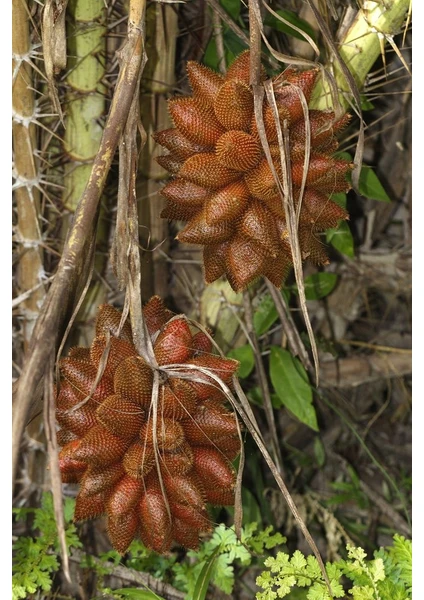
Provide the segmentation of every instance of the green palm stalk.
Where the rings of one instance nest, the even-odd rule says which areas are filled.
[[[338,46],[340,55],[352,75],[359,90],[363,88],[367,76],[380,54],[384,57],[385,45],[389,42],[400,57],[400,53],[393,41],[393,35],[400,33],[410,8],[411,0],[374,0],[365,2],[362,9],[358,11],[351,25]],[[339,101],[346,110],[351,104],[352,92],[338,61],[334,57],[333,62],[333,73],[339,93]],[[327,81],[322,80],[315,88],[310,107],[316,109],[324,109],[332,105],[330,88]]]
[[[106,10],[103,0],[70,0],[67,9],[68,22],[67,31],[67,49],[68,57],[66,82],[67,88],[64,110],[66,116],[65,121],[64,148],[68,159],[64,168],[64,176],[63,203],[66,209],[73,213],[83,193],[91,172],[94,158],[98,150],[103,131],[101,120],[105,111],[105,95],[106,89],[103,82],[105,74],[106,30]],[[104,301],[104,288],[100,283],[94,281],[90,286],[79,317],[82,324],[90,321],[98,304]],[[97,238],[98,244],[106,243],[108,233],[105,219],[100,218]],[[106,255],[97,254],[94,269],[100,272],[104,270]],[[68,213],[63,220],[64,237],[69,227],[70,218]]]
[[[103,0],[70,0],[67,10],[70,18],[68,25],[68,58],[66,83],[69,88],[65,100],[66,118],[66,126],[64,138],[65,151],[69,159],[65,167],[63,197],[66,208],[73,212],[84,190],[90,174],[94,158],[98,150],[103,130],[100,120],[105,112],[105,88],[102,82],[105,74],[105,6]]]

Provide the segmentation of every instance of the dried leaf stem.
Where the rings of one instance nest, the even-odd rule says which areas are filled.
[[[279,445],[270,392],[267,375],[264,366],[258,341],[253,325],[253,319],[251,301],[248,290],[243,293],[244,307],[244,313],[249,339],[254,351],[255,363],[258,376],[259,384],[261,390],[265,412],[271,438],[271,445],[276,465],[281,475],[284,475],[282,458],[280,445]]]
[[[139,97],[141,70],[140,70],[137,84],[124,131],[119,146],[120,152],[117,223],[113,249],[114,263],[116,273],[121,289],[126,288],[127,293],[126,302],[129,308],[134,343],[138,352],[153,369],[157,369],[157,362],[153,350],[152,342],[145,325],[142,310],[141,287],[141,265],[139,243],[138,213],[137,209],[136,186],[138,159],[137,130],[141,130],[143,139],[142,143],[146,138],[139,119]],[[142,67],[146,59],[144,57]]]
[[[212,15],[213,27],[217,53],[219,59],[218,63],[218,67],[221,73],[224,74],[226,73],[226,67],[225,54],[224,43],[221,18],[218,13],[214,11]]]
[[[263,31],[263,24],[261,19],[260,8],[258,0],[250,0],[249,7],[251,41],[257,52],[251,50],[251,83],[253,88],[255,117],[260,138],[263,149],[281,197],[285,213],[296,281],[299,292],[299,300],[309,337],[315,366],[315,377],[317,385],[319,381],[319,359],[315,340],[306,305],[303,278],[302,260],[298,236],[298,219],[294,206],[291,176],[290,154],[287,123],[281,126],[271,82],[266,80],[264,87],[259,84],[259,77],[260,45],[261,37],[266,41]],[[282,178],[280,179],[276,171],[271,155],[263,121],[262,110],[263,98],[266,91],[268,103],[273,109],[281,155]],[[308,117],[308,107],[300,89],[298,89],[299,97],[304,106],[305,122]],[[304,180],[306,177],[307,165],[304,167]],[[307,162],[308,152],[305,152],[305,161]],[[281,60],[276,52],[275,56]]]
[[[298,356],[306,370],[311,374],[313,373],[313,367],[310,361],[309,357],[302,340],[290,314],[289,310],[279,290],[277,290],[273,284],[266,280],[266,284],[269,292],[273,300],[282,325],[283,330],[287,338],[290,350],[293,356]]]
[[[42,24],[42,34],[44,65],[50,98],[54,109],[63,123],[63,114],[55,83],[55,75],[66,67],[67,57],[65,19],[68,0],[46,0],[43,11]]]
[[[68,582],[71,582],[69,567],[69,560],[65,536],[65,532],[64,513],[62,499],[62,481],[59,464],[58,455],[58,447],[56,435],[55,398],[53,380],[54,357],[52,353],[49,358],[50,362],[49,368],[46,371],[46,375],[44,379],[44,426],[47,443],[47,448],[50,461],[50,474],[53,497],[54,512],[61,552],[62,560],[62,567]]]

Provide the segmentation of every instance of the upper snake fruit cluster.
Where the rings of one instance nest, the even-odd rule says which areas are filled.
[[[199,331],[193,333],[184,317],[174,317],[164,306],[159,297],[154,296],[143,309],[160,374],[156,411],[152,404],[153,370],[137,353],[132,340],[131,327],[127,322],[119,333],[121,314],[109,305],[101,305],[96,324],[96,336],[90,348],[75,347],[60,363],[61,379],[57,399],[58,442],[62,447],[59,458],[63,482],[80,482],[80,488],[76,501],[75,520],[88,519],[106,513],[108,521],[108,534],[114,548],[123,554],[138,533],[147,547],[162,553],[168,551],[173,540],[187,548],[197,548],[200,532],[209,532],[211,525],[205,503],[223,505],[234,504],[235,473],[231,463],[241,450],[235,416],[225,408],[225,396],[215,381],[197,368],[208,369],[228,385],[238,365],[236,361],[211,354],[212,346],[207,335]],[[166,365],[191,364],[196,370],[178,367],[181,377],[168,375]],[[103,373],[93,392],[96,375],[104,367]]]
[[[280,287],[292,263],[282,199],[263,150],[254,113],[254,100],[249,81],[250,56],[247,50],[233,62],[225,77],[195,62],[189,62],[186,67],[194,96],[174,98],[169,101],[169,108],[175,127],[155,134],[154,139],[170,152],[156,160],[175,177],[161,190],[168,203],[161,216],[165,218],[187,221],[187,225],[177,236],[180,241],[204,245],[205,280],[210,283],[225,274],[234,291],[240,291],[259,276],[266,276],[275,286]],[[346,211],[329,199],[332,193],[346,191],[350,188],[346,176],[352,167],[349,162],[331,157],[338,145],[335,135],[348,123],[348,115],[336,122],[333,111],[309,110],[310,142],[310,157],[299,221],[299,241],[303,258],[309,258],[319,264],[326,263],[328,259],[317,234],[347,218]],[[289,132],[291,175],[294,204],[298,204],[304,169],[306,128],[301,91],[308,104],[318,70],[296,71],[290,68],[271,80],[281,127],[287,122]],[[265,99],[263,106],[263,121],[272,159],[280,181],[282,180],[281,155],[273,109]],[[262,81],[267,77],[263,70]]]

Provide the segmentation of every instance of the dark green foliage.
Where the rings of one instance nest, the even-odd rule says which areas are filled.
[[[223,34],[223,40],[225,52],[225,58],[227,66],[231,64],[237,55],[247,48],[247,47],[234,32],[227,25],[223,24],[222,28]],[[218,56],[215,38],[212,36],[206,49],[202,63],[219,72],[219,67],[220,57]],[[227,13],[231,19],[244,29],[245,29],[243,22],[240,22],[241,0],[221,0],[220,4]]]
[[[384,188],[375,172],[371,167],[367,166],[363,166],[361,172],[359,183],[359,192],[365,197],[374,200],[386,202],[391,202],[390,198],[387,194]]]
[[[337,228],[331,228],[326,231],[326,241],[332,245],[336,250],[350,258],[354,258],[354,243],[351,231],[347,222],[342,220]]]
[[[256,334],[259,336],[268,331],[277,320],[278,318],[278,314],[274,303],[270,295],[266,294],[261,301],[254,314],[253,321],[254,326]]]

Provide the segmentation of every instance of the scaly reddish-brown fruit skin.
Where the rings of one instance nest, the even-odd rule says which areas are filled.
[[[169,100],[169,108],[175,127],[156,133],[154,139],[170,152],[157,161],[175,177],[161,190],[168,203],[160,216],[188,222],[176,238],[183,242],[203,245],[205,278],[208,284],[225,274],[234,291],[240,291],[259,276],[267,277],[279,288],[291,268],[292,260],[282,199],[263,151],[254,114],[253,94],[249,84],[249,51],[237,57],[225,77],[196,62],[187,62],[188,77],[193,91],[192,97],[180,97]],[[319,237],[320,232],[337,225],[340,219],[348,219],[348,213],[329,198],[333,194],[351,189],[346,177],[353,167],[350,163],[332,156],[338,145],[336,136],[348,123],[349,115],[335,121],[334,111],[309,110],[310,142],[310,157],[299,221],[299,241],[303,259],[308,258],[318,264],[327,264],[328,258]],[[287,123],[289,132],[291,173],[294,201],[298,205],[304,169],[306,126],[301,95],[309,102],[318,70],[297,71],[290,68],[272,79],[280,124]],[[272,108],[265,99],[263,106],[263,120],[273,162],[280,179],[282,175],[277,129]],[[265,80],[266,74],[263,69],[261,76]]]
[[[174,540],[188,548],[197,548],[200,533],[211,530],[206,504],[232,504],[234,500],[235,473],[231,463],[240,451],[236,417],[224,407],[226,399],[214,380],[203,372],[186,369],[184,373],[188,378],[166,376],[166,364],[188,364],[209,370],[229,385],[238,365],[237,361],[213,355],[211,341],[204,332],[194,331],[183,317],[174,317],[156,295],[144,306],[143,313],[152,341],[157,363],[162,367],[154,431],[152,399],[153,371],[137,353],[132,341],[131,327],[127,321],[119,331],[121,313],[109,305],[101,306],[97,317],[96,334],[90,348],[73,348],[60,363],[61,378],[56,396],[57,418],[61,428],[56,437],[62,448],[59,459],[63,482],[81,484],[76,501],[75,520],[91,519],[106,513],[108,521],[107,529],[112,546],[123,554],[138,534],[146,546],[160,553],[168,551]],[[97,387],[92,390],[108,339],[109,347],[106,365]],[[159,465],[162,483],[158,474]]]

